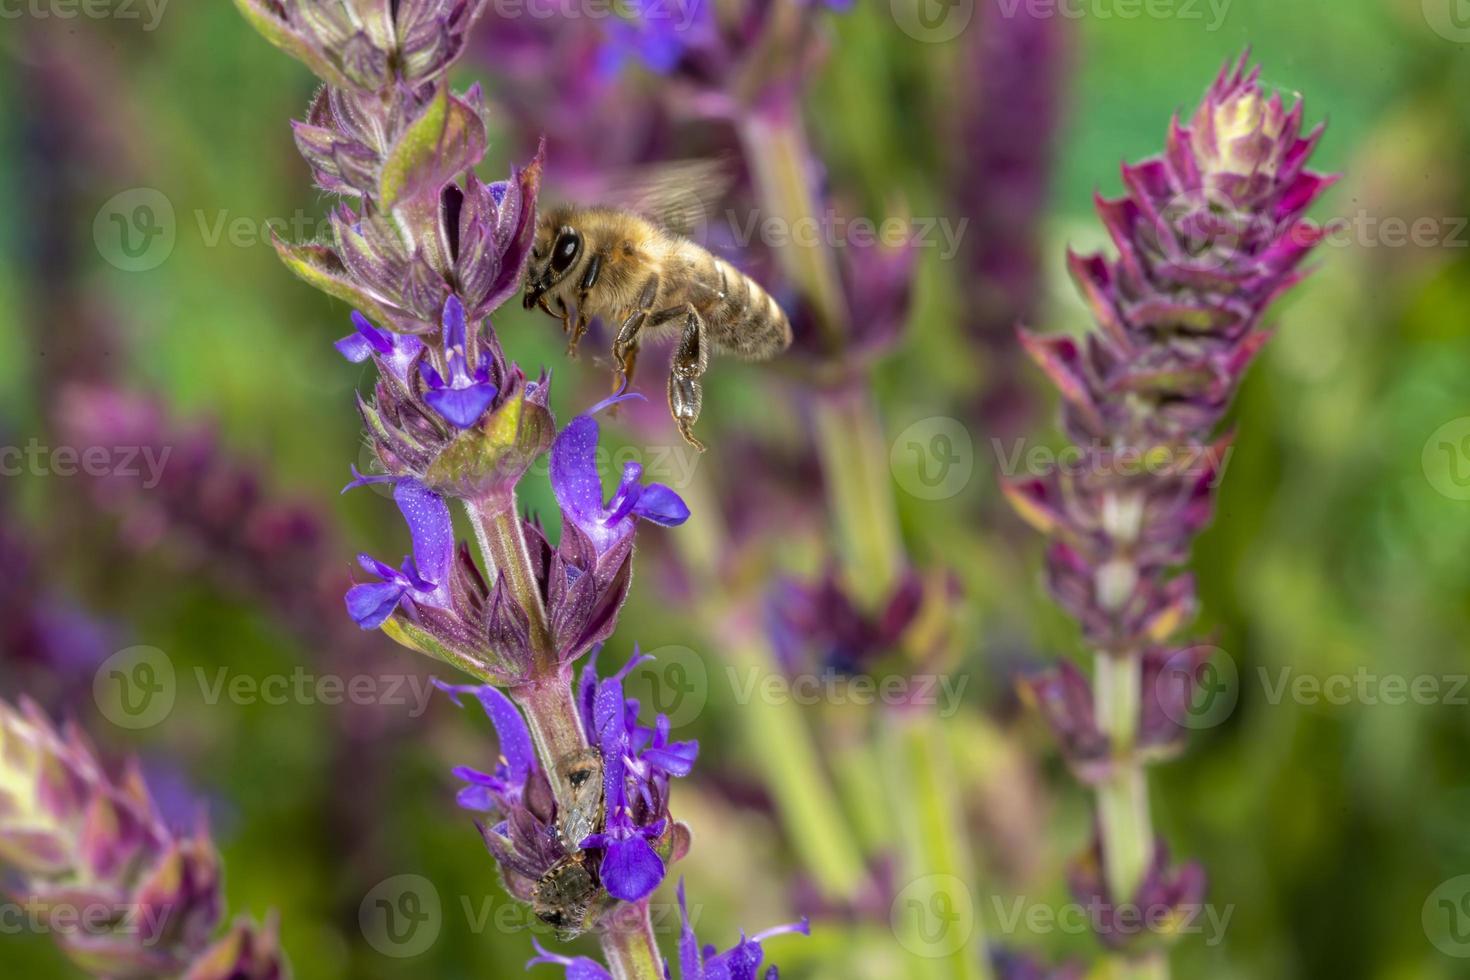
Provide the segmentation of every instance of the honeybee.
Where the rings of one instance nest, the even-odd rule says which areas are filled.
[[[679,183],[700,179],[698,169],[667,170],[661,184],[648,194],[644,208],[557,206],[540,215],[525,279],[524,308],[538,307],[560,321],[570,336],[568,354],[574,354],[591,318],[599,317],[616,331],[612,351],[619,385],[631,380],[641,342],[677,332],[678,340],[667,385],[669,409],[683,438],[701,452],[706,448],[691,432],[702,407],[704,374],[713,351],[753,362],[769,359],[789,348],[793,334],[786,313],[756,281],[674,229],[680,224],[672,217],[699,192]]]

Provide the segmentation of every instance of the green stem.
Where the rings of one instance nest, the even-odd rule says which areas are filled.
[[[855,896],[865,881],[865,868],[862,856],[818,756],[800,707],[789,700],[761,697],[768,677],[778,674],[767,648],[759,641],[740,632],[726,630],[726,652],[731,668],[743,675],[743,687],[754,695],[738,712],[753,758],[759,761],[783,823],[790,835],[795,849],[827,898],[842,900]]]
[[[823,391],[815,403],[816,436],[831,510],[838,527],[847,584],[868,609],[877,606],[891,592],[906,563],[887,463],[888,453],[871,397],[865,390],[852,386]]]
[[[990,980],[980,896],[970,883],[973,863],[968,847],[962,808],[956,792],[957,781],[940,720],[930,712],[890,713],[885,717],[881,732],[885,773],[890,797],[903,803],[898,809],[907,887],[915,890],[905,909],[903,944],[913,957],[909,975],[960,980]]]
[[[664,970],[653,929],[647,899],[627,907],[619,914],[615,926],[599,934],[604,959],[615,980],[663,980]],[[631,927],[629,921],[629,912],[633,913]]]
[[[546,773],[555,773],[561,760],[586,748],[588,744],[572,690],[570,668],[564,668],[550,676],[510,690],[509,694],[521,708],[526,718],[536,752]],[[551,779],[552,786],[562,813],[571,808],[573,801],[562,785],[566,780]]]
[[[1111,901],[1117,904],[1133,902],[1152,862],[1155,845],[1151,819],[1146,773],[1134,750],[1140,713],[1142,672],[1139,657],[1105,652],[1097,656],[1095,683],[1095,709],[1100,730],[1111,739],[1113,770],[1111,776],[1096,788],[1105,877]],[[1168,961],[1160,954],[1149,954],[1140,958],[1115,958],[1114,967],[1119,980],[1168,980]]]

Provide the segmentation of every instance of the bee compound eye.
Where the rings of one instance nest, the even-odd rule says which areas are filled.
[[[552,272],[559,275],[566,272],[574,262],[581,248],[581,240],[579,235],[571,229],[563,229],[559,234],[554,244],[550,266]]]

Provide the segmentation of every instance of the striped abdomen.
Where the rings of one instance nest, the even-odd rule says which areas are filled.
[[[755,281],[724,260],[701,250],[700,258],[692,262],[694,278],[698,279],[703,301],[694,303],[704,318],[710,339],[718,350],[746,360],[765,360],[787,349],[792,341],[791,327],[786,315],[770,295]]]

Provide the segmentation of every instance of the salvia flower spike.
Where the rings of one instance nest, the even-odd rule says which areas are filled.
[[[1064,430],[1079,450],[1076,463],[1006,483],[1004,490],[1022,517],[1047,536],[1046,583],[1058,603],[1080,623],[1085,640],[1099,651],[1095,684],[1069,663],[1025,682],[1023,691],[1052,727],[1075,774],[1099,790],[1099,841],[1088,871],[1073,874],[1078,895],[1120,903],[1180,904],[1198,900],[1205,883],[1197,865],[1172,872],[1151,830],[1142,765],[1179,751],[1191,694],[1203,678],[1210,648],[1177,646],[1176,636],[1195,616],[1194,579],[1184,571],[1195,536],[1208,524],[1232,443],[1218,431],[1248,365],[1269,335],[1263,320],[1272,302],[1303,277],[1302,262],[1323,235],[1304,215],[1334,179],[1306,168],[1322,127],[1303,134],[1303,108],[1266,92],[1244,56],[1225,66],[1188,122],[1172,121],[1164,154],[1123,168],[1124,197],[1096,202],[1117,255],[1068,256],[1073,278],[1096,319],[1096,329],[1083,337],[1021,333],[1021,344],[1060,390]],[[1103,930],[1109,945],[1126,945],[1122,930]]]
[[[90,743],[74,725],[58,731],[34,702],[22,701],[17,708],[0,701],[0,863],[9,864],[22,878],[15,895],[33,919],[57,922],[49,931],[72,960],[89,975],[114,979],[185,976],[190,980],[272,980],[289,976],[271,923],[263,930],[243,920],[213,947],[210,940],[224,913],[219,854],[202,820],[191,834],[179,835],[166,825],[134,762],[115,779],[103,767]],[[249,952],[244,968],[241,964],[235,949]],[[78,926],[76,911],[86,912]],[[105,909],[105,919],[92,915]]]

